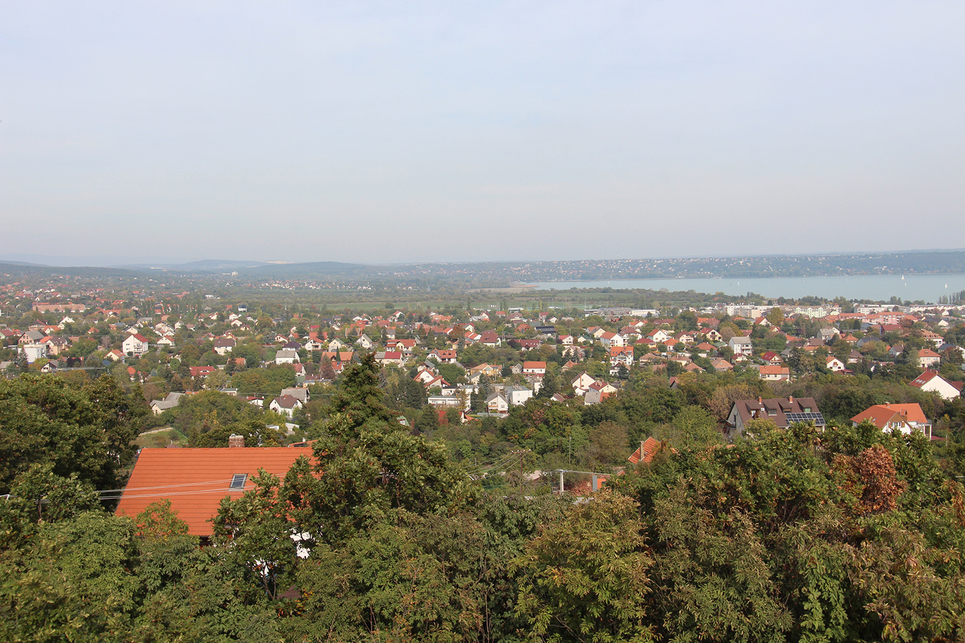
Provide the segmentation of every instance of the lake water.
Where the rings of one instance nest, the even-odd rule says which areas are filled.
[[[547,282],[535,283],[536,289],[547,290],[568,290],[572,288],[597,288],[667,290],[672,291],[693,291],[711,294],[721,292],[730,295],[744,295],[751,292],[771,298],[785,297],[794,299],[810,296],[832,299],[841,296],[853,301],[863,299],[888,301],[893,297],[911,301],[922,300],[929,303],[937,303],[938,298],[965,290],[965,275],[958,274],[943,275],[869,275],[784,278],[755,278],[647,279]]]

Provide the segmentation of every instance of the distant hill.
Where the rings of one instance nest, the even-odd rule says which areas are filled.
[[[0,262],[0,273],[12,275],[35,275],[93,277],[134,277],[139,275],[141,271],[121,268],[110,268],[79,266],[73,267],[47,266],[14,262]]]
[[[141,270],[158,269],[189,273],[196,272],[217,272],[232,271],[266,265],[264,262],[254,261],[224,260],[201,260],[187,263],[166,263],[132,264],[117,267]]]
[[[306,278],[330,276],[364,276],[374,271],[373,267],[360,264],[352,264],[337,262],[312,262],[308,263],[276,264],[263,264],[256,267],[242,269],[238,269],[238,273],[254,277],[299,278]]]
[[[872,253],[674,258],[668,259],[535,261],[456,263],[417,263],[387,266],[327,261],[296,263],[274,263],[247,260],[211,259],[182,263],[159,263],[104,267],[68,267],[52,266],[18,260],[0,260],[0,272],[13,275],[22,274],[134,277],[165,271],[174,275],[191,276],[219,275],[231,272],[250,280],[333,280],[395,282],[411,280],[447,280],[455,283],[493,285],[542,281],[587,281],[605,279],[740,277],[792,277],[885,274],[965,274],[965,250],[926,250],[888,253]]]

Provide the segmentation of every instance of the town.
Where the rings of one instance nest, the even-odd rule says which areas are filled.
[[[751,398],[826,397],[816,386],[873,389],[888,382],[889,403],[918,403],[931,419],[915,423],[933,439],[946,438],[958,414],[943,411],[960,398],[965,335],[962,306],[852,303],[840,300],[822,303],[732,302],[670,309],[615,307],[595,309],[477,309],[450,305],[440,310],[387,309],[376,312],[318,310],[308,294],[298,306],[227,300],[204,293],[112,284],[24,284],[12,279],[0,289],[1,372],[8,378],[30,371],[90,379],[107,372],[128,391],[135,389],[153,415],[144,421],[144,444],[227,445],[227,436],[189,411],[191,397],[216,392],[246,406],[243,418],[258,417],[285,444],[318,437],[325,420],[321,409],[345,368],[371,353],[382,370],[383,389],[401,421],[414,430],[446,439],[456,455],[494,461],[516,447],[559,457],[560,445],[519,434],[497,446],[459,435],[455,427],[474,423],[489,429],[531,400],[567,408],[584,407],[658,387],[687,394],[689,402],[707,412],[724,438],[743,430],[727,403],[687,391],[737,386],[755,393]],[[828,417],[846,421],[867,409],[819,405]],[[627,426],[626,449],[658,426]],[[589,435],[578,435],[577,454],[584,467]],[[572,464],[572,435],[567,435],[567,461]],[[623,460],[611,453],[611,466]]]
[[[701,607],[684,605],[688,584],[716,593],[716,556],[733,557],[728,591],[738,591],[749,568],[769,578],[753,605],[737,599],[726,629],[749,623],[761,633],[799,628],[800,584],[814,554],[807,548],[780,562],[804,531],[850,562],[831,573],[847,607],[829,609],[875,639],[888,627],[906,632],[955,632],[952,622],[893,616],[894,592],[923,591],[954,604],[944,583],[963,572],[930,562],[934,582],[922,591],[912,575],[886,583],[875,566],[907,560],[900,551],[863,556],[856,547],[886,547],[886,521],[898,521],[935,562],[950,557],[959,545],[928,534],[961,533],[964,416],[962,403],[965,309],[960,305],[706,297],[698,294],[634,293],[630,300],[675,302],[657,307],[552,307],[525,293],[483,293],[505,305],[479,306],[457,286],[439,306],[341,305],[304,284],[277,298],[274,283],[233,298],[210,278],[172,283],[125,276],[65,277],[54,282],[8,274],[0,285],[0,423],[3,455],[0,553],[11,557],[43,546],[59,553],[7,562],[11,579],[52,572],[45,566],[61,564],[70,580],[61,588],[8,589],[15,614],[55,594],[76,612],[87,593],[112,592],[118,582],[140,587],[101,628],[151,632],[162,603],[172,608],[163,631],[244,639],[254,617],[259,631],[308,640],[351,640],[388,628],[404,640],[431,640],[440,626],[456,640],[478,640],[481,627],[500,641],[522,627],[536,633],[575,625],[543,625],[538,610],[552,610],[562,622],[578,618],[569,603],[584,594],[578,583],[540,584],[560,565],[579,575],[625,563],[594,580],[594,609],[611,615],[589,627],[617,633],[613,641],[654,632],[718,632],[722,625],[694,621]],[[448,608],[407,610],[407,595],[379,603],[383,584],[446,592]],[[90,556],[102,556],[103,586],[81,584]],[[376,548],[411,547],[434,572],[412,570],[412,559]],[[709,576],[689,578],[673,562],[683,551]],[[28,631],[37,622],[27,618],[0,623],[0,632]],[[700,535],[710,528],[716,553],[704,561]],[[318,635],[318,618],[337,619],[336,635]],[[212,604],[201,599],[222,581],[232,586]],[[666,600],[646,598],[659,583],[674,587]],[[390,582],[366,574],[385,565]],[[821,531],[827,520],[839,521],[834,536]],[[171,570],[155,576],[155,555]],[[734,534],[734,521],[746,521],[746,534]],[[124,556],[144,556],[142,563],[120,563]],[[45,609],[37,618],[60,621]]]

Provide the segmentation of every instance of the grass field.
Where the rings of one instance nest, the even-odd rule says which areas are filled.
[[[173,444],[177,444],[181,446],[187,446],[188,441],[187,437],[172,427],[165,427],[148,431],[139,435],[135,442],[139,448],[163,448]]]

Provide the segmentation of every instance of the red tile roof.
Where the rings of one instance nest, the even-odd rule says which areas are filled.
[[[927,419],[918,403],[908,403],[906,404],[894,404],[874,405],[850,419],[855,423],[859,423],[866,419],[870,419],[880,428],[884,428],[895,415],[900,415],[904,421],[910,422],[927,423]]]
[[[642,461],[645,463],[650,463],[654,455],[661,447],[661,442],[651,436],[641,443],[641,445],[628,457],[628,461],[633,464],[637,464]]]
[[[308,448],[274,447],[269,448],[236,448],[142,449],[116,511],[117,515],[136,516],[150,504],[164,498],[169,499],[179,518],[188,523],[190,534],[209,537],[212,533],[212,524],[208,521],[217,514],[221,499],[227,496],[236,499],[245,491],[254,488],[251,479],[261,468],[282,478],[300,455],[310,459],[313,451]],[[228,490],[235,474],[248,474],[244,489]]]

